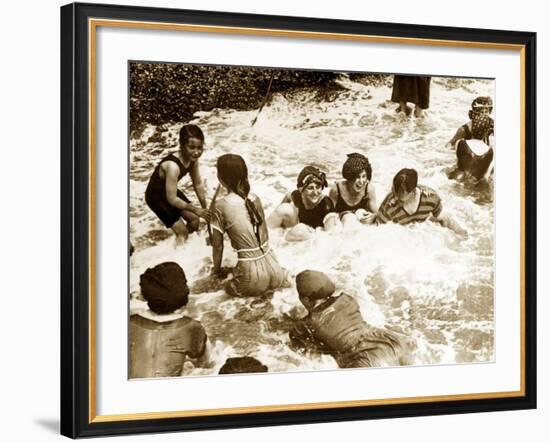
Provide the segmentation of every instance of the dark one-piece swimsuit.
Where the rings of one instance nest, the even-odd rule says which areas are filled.
[[[369,200],[367,192],[368,185],[365,189],[365,194],[361,200],[357,204],[353,206],[348,205],[344,200],[341,194],[339,183],[336,184],[338,196],[335,208],[335,211],[340,214],[348,212],[354,212],[361,208],[368,211]]]
[[[294,204],[298,209],[298,218],[300,222],[315,228],[323,226],[323,221],[326,215],[333,210],[333,204],[329,197],[324,196],[316,206],[310,209],[307,209],[304,204],[299,190],[294,190],[291,194],[291,198]]]
[[[165,180],[160,175],[160,167],[164,162],[169,161],[176,163],[179,168],[178,182],[188,173],[193,163],[190,164],[189,168],[186,168],[178,157],[173,154],[170,154],[161,160],[155,169],[149,181],[145,194],[145,200],[150,209],[156,214],[166,227],[171,228],[174,223],[177,222],[181,215],[181,210],[171,205],[166,198],[166,187]],[[177,197],[190,204],[190,201],[183,192],[177,189]]]
[[[493,149],[491,147],[484,155],[476,155],[470,148],[465,140],[473,139],[470,129],[466,123],[463,127],[465,135],[464,139],[458,142],[456,154],[457,154],[457,163],[458,169],[467,172],[477,180],[481,179],[485,174],[493,159],[494,153]],[[482,140],[485,144],[489,145],[488,137]]]

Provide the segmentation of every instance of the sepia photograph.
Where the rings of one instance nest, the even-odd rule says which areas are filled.
[[[135,379],[351,369],[381,369],[385,367],[492,363],[495,357],[494,206],[496,116],[495,79],[363,72],[341,72],[260,67],[128,61],[128,171],[128,253],[129,265],[128,378]]]

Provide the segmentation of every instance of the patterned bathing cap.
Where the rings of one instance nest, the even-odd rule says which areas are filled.
[[[325,173],[321,171],[315,166],[305,166],[302,170],[298,176],[297,181],[297,188],[300,189],[309,185],[311,182],[316,181],[320,184],[322,189],[328,186]]]
[[[493,102],[490,96],[479,96],[474,99],[471,105],[471,109],[468,113],[470,119],[473,119],[474,115],[478,113],[483,114],[490,114],[493,109]]]
[[[346,180],[351,181],[355,180],[359,176],[364,169],[367,175],[367,179],[370,181],[372,177],[372,168],[368,158],[360,153],[352,153],[347,155],[347,159],[344,164],[342,170],[342,175]]]

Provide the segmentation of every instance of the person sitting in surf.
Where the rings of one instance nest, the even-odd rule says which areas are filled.
[[[179,133],[179,152],[169,154],[159,162],[150,178],[145,194],[145,200],[150,209],[154,212],[167,228],[171,228],[175,232],[178,243],[183,242],[191,233],[199,229],[199,218],[203,218],[208,222],[210,218],[210,212],[206,208],[205,190],[201,178],[199,170],[199,159],[203,152],[204,144],[204,134],[198,126],[189,124],[182,127]],[[192,183],[200,204],[201,208],[192,205],[186,195],[177,188],[178,183],[188,172],[191,178]]]
[[[328,186],[325,174],[316,167],[310,165],[303,168],[299,174],[297,180],[297,189],[286,194],[281,203],[267,219],[268,226],[271,228],[291,228],[287,234],[286,239],[292,241],[304,240],[309,238],[314,229],[325,226],[324,220],[333,209],[333,204],[331,199],[327,196],[323,194],[323,189]]]
[[[223,254],[223,236],[227,232],[233,248],[237,251],[237,265],[233,271],[233,279],[228,280],[224,285],[225,291],[229,294],[235,296],[258,296],[288,285],[286,277],[286,272],[279,264],[269,244],[269,237],[262,204],[260,198],[250,192],[250,185],[248,179],[248,170],[244,160],[240,155],[226,154],[219,157],[217,161],[217,171],[219,183],[228,191],[227,195],[216,201],[212,213],[211,225],[212,229],[211,242],[213,249],[213,267],[212,272],[215,276],[225,278],[227,272],[221,267]]]
[[[351,295],[344,293],[334,295],[336,289],[334,283],[322,272],[311,270],[304,270],[296,276],[296,286],[300,300],[308,312],[307,316],[299,320],[288,334],[293,345],[299,348],[311,348],[332,355],[340,368],[376,367],[406,365],[410,364],[410,355],[402,341],[396,334],[385,330],[373,327],[366,323],[362,316],[357,302]]]
[[[469,121],[458,128],[454,136],[447,144],[451,147],[455,147],[456,143],[461,139],[468,140],[477,138],[482,140],[488,145],[492,144],[490,138],[493,134],[493,125],[490,126],[489,130],[483,133],[479,133],[479,130],[475,129],[476,124],[475,121],[479,116],[484,115],[488,116],[490,122],[494,121],[490,118],[493,108],[493,103],[491,97],[487,96],[479,96],[474,99],[471,105],[471,108],[468,112]]]
[[[342,172],[343,180],[338,181],[332,185],[329,192],[329,196],[334,205],[334,211],[338,216],[344,226],[357,223],[358,221],[364,224],[373,224],[377,207],[375,188],[371,182],[372,176],[372,168],[368,158],[359,153],[352,153],[347,155],[347,160],[343,163]],[[332,222],[335,220],[327,218],[327,222]]]
[[[444,226],[452,230],[456,233],[462,236],[467,236],[467,232],[451,217],[444,214],[441,199],[435,191],[426,186],[418,185],[418,175],[415,169],[404,169],[399,171],[394,177],[393,182],[392,191],[386,196],[381,205],[376,216],[377,225],[392,222],[403,225],[418,222],[423,222],[432,218]]]
[[[448,174],[449,178],[459,178],[465,175],[473,177],[477,181],[488,178],[493,171],[493,167],[494,151],[492,145],[492,137],[494,134],[494,122],[490,115],[493,109],[491,97],[477,97],[472,103],[472,108],[469,112],[470,121],[459,128],[454,136],[449,142],[450,145],[456,148],[457,162],[456,168]]]
[[[165,262],[146,270],[140,277],[141,296],[147,301],[148,309],[133,314],[129,321],[129,341],[130,345],[129,378],[169,377],[182,375],[184,364],[191,364],[195,367],[205,367],[210,363],[205,330],[201,323],[185,315],[183,310],[188,301],[189,290],[184,270],[176,262]]]

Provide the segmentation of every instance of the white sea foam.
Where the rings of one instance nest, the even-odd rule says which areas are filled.
[[[404,166],[418,169],[420,183],[435,189],[442,198],[444,209],[469,231],[469,239],[461,240],[452,232],[432,222],[409,226],[362,226],[357,230],[333,234],[317,231],[305,243],[286,242],[281,228],[270,232],[270,242],[279,260],[292,277],[306,268],[325,271],[336,283],[337,289],[356,297],[365,320],[376,326],[388,327],[406,335],[415,343],[415,363],[429,364],[493,360],[493,252],[494,210],[491,198],[480,198],[480,192],[448,179],[444,171],[455,164],[455,153],[444,145],[466,121],[471,101],[478,95],[493,95],[493,81],[432,78],[430,107],[423,121],[395,113],[395,104],[388,101],[392,90],[384,86],[374,87],[356,83],[343,76],[339,81],[345,89],[334,94],[330,101],[318,102],[313,91],[273,96],[252,128],[251,122],[257,113],[218,109],[197,114],[195,121],[205,132],[207,147],[201,159],[201,173],[211,196],[217,186],[215,162],[219,155],[230,152],[242,155],[247,162],[252,191],[260,197],[267,214],[279,203],[286,192],[295,188],[297,174],[305,164],[314,164],[324,169],[330,182],[341,178],[341,168],[347,154],[356,151],[368,156],[373,166],[373,182],[380,202],[390,189],[393,175]],[[208,282],[212,250],[205,244],[206,233],[193,234],[185,244],[177,248],[171,234],[145,205],[143,196],[147,181],[158,160],[177,147],[177,134],[181,125],[171,125],[161,132],[160,141],[149,141],[156,128],[149,126],[139,139],[132,139],[130,145],[130,236],[136,250],[130,261],[130,293],[133,300],[139,299],[139,274],[162,261],[177,261],[185,271],[191,286],[197,281],[204,281],[204,293],[192,293],[187,309],[189,315],[201,320],[214,344],[217,370],[227,356],[255,355],[273,371],[335,369],[334,359],[326,355],[298,352],[289,347],[288,332],[293,320],[306,314],[293,288],[277,291],[268,302],[229,298],[223,291],[223,286]],[[237,258],[226,240],[224,265],[234,265]],[[186,177],[180,184],[187,196],[197,200]],[[191,368],[186,374],[204,375],[217,371]],[[144,306],[132,300],[130,310]]]

